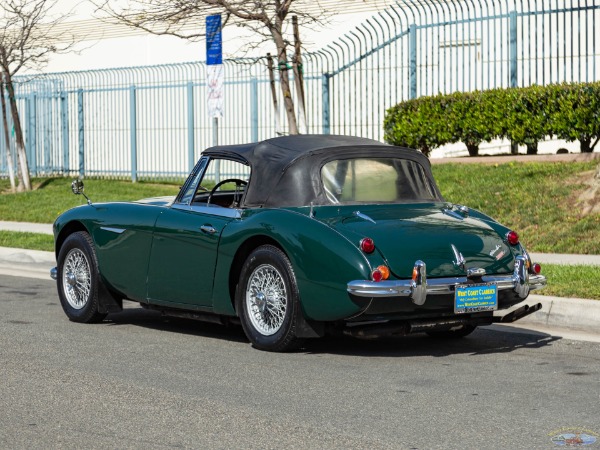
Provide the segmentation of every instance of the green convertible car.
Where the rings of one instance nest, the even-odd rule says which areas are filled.
[[[122,300],[130,300],[168,315],[212,321],[240,323],[251,344],[263,350],[282,351],[297,347],[305,339],[331,333],[343,333],[358,337],[393,336],[421,332],[443,337],[463,337],[479,326],[499,322],[511,322],[540,309],[539,304],[510,308],[526,299],[530,291],[545,286],[546,280],[521,244],[518,235],[482,213],[444,201],[433,178],[427,157],[414,150],[386,145],[373,140],[343,136],[303,135],[274,138],[258,143],[208,148],[202,156],[175,198],[156,198],[127,203],[86,204],[63,213],[54,224],[57,267],[51,270],[65,314],[76,322],[97,322],[122,309]],[[83,193],[82,181],[74,181],[74,193]]]

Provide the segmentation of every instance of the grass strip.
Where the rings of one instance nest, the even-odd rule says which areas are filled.
[[[33,179],[34,191],[13,194],[5,192],[9,187],[8,180],[0,180],[0,187],[4,192],[0,197],[0,220],[42,223],[53,223],[58,215],[69,209],[87,202],[82,195],[74,195],[71,190],[71,179],[63,178],[49,178],[47,179]],[[175,196],[179,190],[179,185],[141,182],[133,183],[129,181],[85,179],[85,193],[95,203],[114,201],[130,201],[159,196]]]
[[[600,254],[600,214],[583,215],[577,201],[577,195],[588,187],[581,181],[583,173],[594,170],[599,163],[593,161],[585,163],[523,163],[513,162],[502,164],[445,164],[433,166],[434,175],[446,200],[473,208],[481,211],[518,233],[523,243],[529,251],[553,253]]]
[[[53,235],[26,232],[6,231],[0,230],[0,246],[5,247],[30,249],[33,250],[54,251],[54,240]]]
[[[548,285],[544,288],[538,291],[533,291],[534,294],[563,297],[600,300],[600,266],[572,265],[542,264],[542,273],[548,278]]]
[[[528,163],[512,162],[501,164],[446,164],[434,165],[432,169],[440,188],[446,200],[480,210],[519,233],[521,240],[529,251],[536,252],[591,254],[600,254],[600,214],[582,215],[576,200],[579,193],[586,188],[581,175],[596,168],[597,160],[585,163]],[[13,194],[5,193],[9,186],[8,180],[0,180],[0,220],[45,223],[52,223],[61,212],[86,202],[83,197],[73,195],[70,188],[71,178],[50,178],[46,179],[34,179],[35,191]],[[111,201],[130,201],[149,197],[175,195],[179,189],[179,184],[143,182],[134,183],[122,180],[85,179],[85,192],[95,203]]]

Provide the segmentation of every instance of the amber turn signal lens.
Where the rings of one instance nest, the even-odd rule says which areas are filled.
[[[377,269],[380,273],[381,272],[383,281],[388,279],[390,275],[390,271],[388,267],[384,265],[381,265],[377,267]]]
[[[364,238],[359,243],[360,247],[363,252],[368,254],[373,253],[375,249],[375,245],[373,240],[370,238]]]
[[[537,263],[534,263],[532,266],[532,270],[535,275],[536,273],[536,275],[541,273],[541,265]]]
[[[509,231],[506,235],[506,240],[509,244],[514,246],[518,244],[519,242],[519,238],[518,234],[514,231]]]
[[[414,268],[412,274],[412,281],[416,281],[418,277],[418,272],[417,268]]]

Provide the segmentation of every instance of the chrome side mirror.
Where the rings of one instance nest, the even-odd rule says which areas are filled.
[[[86,198],[88,205],[92,205],[91,201],[84,192],[84,185],[83,181],[78,179],[79,180],[74,180],[71,185],[72,192],[76,195],[82,195]]]
[[[71,185],[72,192],[77,195],[79,195],[83,193],[84,189],[84,185],[83,181],[78,179],[79,180],[74,180]]]

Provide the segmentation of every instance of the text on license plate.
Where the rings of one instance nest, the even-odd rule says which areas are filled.
[[[497,289],[497,285],[493,283],[483,283],[485,284],[459,285],[456,286],[455,295],[454,312],[457,314],[497,310],[498,306]]]

